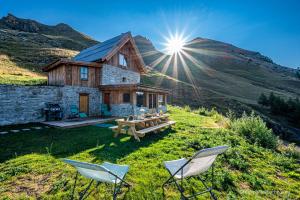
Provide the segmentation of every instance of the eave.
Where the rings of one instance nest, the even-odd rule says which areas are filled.
[[[165,89],[157,87],[147,86],[149,85],[135,84],[120,84],[118,85],[102,85],[98,87],[101,91],[121,91],[119,90],[126,91],[124,90],[131,91],[139,91],[152,92],[162,94],[171,94],[170,90]]]
[[[43,71],[46,72],[53,70],[53,69],[58,67],[62,65],[72,65],[79,66],[96,67],[101,67],[101,64],[94,62],[89,62],[75,61],[67,59],[59,59],[42,68]]]

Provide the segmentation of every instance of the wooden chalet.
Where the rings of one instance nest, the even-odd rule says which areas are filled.
[[[133,114],[135,107],[146,107],[150,109],[155,110],[161,107],[166,110],[167,95],[170,91],[160,88],[141,85],[140,80],[141,75],[147,73],[146,68],[140,53],[132,37],[130,32],[127,32],[81,51],[80,53],[70,60],[66,59],[57,60],[42,69],[48,73],[48,85],[71,87],[77,88],[78,91],[73,98],[78,99],[77,104],[80,112],[84,112],[88,115],[101,115],[101,104],[107,105],[114,116],[121,116]],[[93,96],[97,90],[99,98],[89,97],[92,91]]]

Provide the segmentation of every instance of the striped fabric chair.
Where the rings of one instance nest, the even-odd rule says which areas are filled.
[[[114,184],[113,194],[113,198],[114,200],[118,197],[117,196],[123,185],[124,186],[129,188],[131,185],[124,180],[127,173],[129,169],[129,166],[125,165],[120,165],[114,164],[107,162],[105,162],[101,165],[94,164],[67,159],[62,159],[62,161],[66,163],[71,165],[77,169],[73,188],[71,196],[71,199],[73,199],[77,180],[78,174],[78,173],[85,177],[89,179],[91,179],[91,181],[85,189],[80,195],[79,199],[81,199],[81,200],[86,198],[90,195],[92,191],[88,193],[87,193],[91,186],[94,181],[98,182],[97,183],[96,188],[101,184],[99,183],[105,183]]]

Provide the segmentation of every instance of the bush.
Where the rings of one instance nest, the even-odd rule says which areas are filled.
[[[195,113],[198,114],[205,116],[209,116],[210,111],[207,109],[203,107],[199,107],[196,111],[195,109]]]
[[[230,125],[231,129],[236,132],[244,136],[249,142],[253,144],[257,144],[263,147],[271,149],[275,149],[277,146],[277,139],[275,135],[273,134],[272,130],[267,127],[265,122],[258,116],[256,116],[252,111],[251,115],[247,115],[244,113],[242,117],[232,121]]]
[[[191,112],[191,110],[190,106],[186,105],[186,107],[185,105],[183,109],[185,110],[183,111],[190,112]]]
[[[279,96],[274,95],[273,91],[268,98],[265,94],[261,94],[258,100],[258,103],[264,106],[268,106],[270,109],[271,113],[275,115],[279,115],[283,116],[287,118],[293,123],[297,125],[300,123],[300,102],[298,98],[292,99],[291,97],[287,100],[284,99]]]
[[[281,153],[286,156],[291,158],[300,159],[300,152],[297,151],[296,146],[294,143],[292,143],[287,145],[281,144],[279,145],[278,148]]]
[[[262,93],[259,98],[258,101],[258,103],[264,106],[269,106],[269,101],[267,96],[266,95]]]

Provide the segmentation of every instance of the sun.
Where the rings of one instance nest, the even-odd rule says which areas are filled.
[[[171,55],[181,53],[183,50],[184,46],[186,43],[185,39],[181,36],[177,34],[175,36],[171,35],[170,37],[166,38],[166,42],[165,44],[166,48],[166,52]]]

